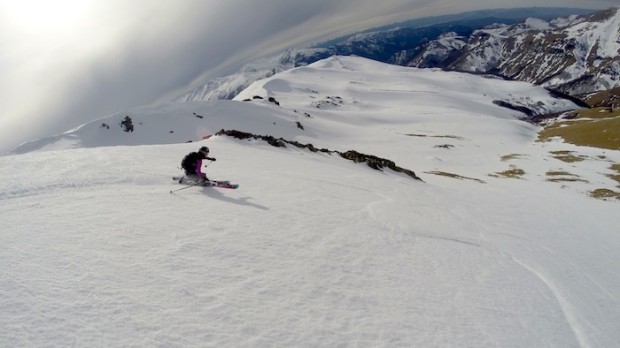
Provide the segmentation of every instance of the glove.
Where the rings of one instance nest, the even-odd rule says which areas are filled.
[[[210,161],[214,161],[215,163],[216,159],[217,158],[208,158]]]

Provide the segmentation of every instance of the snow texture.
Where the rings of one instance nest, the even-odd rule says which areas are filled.
[[[119,346],[216,347],[618,347],[620,343],[620,244],[618,202],[589,198],[588,190],[617,185],[610,177],[610,163],[620,163],[620,153],[555,142],[535,143],[537,127],[516,119],[516,112],[494,105],[493,99],[546,105],[550,110],[571,107],[529,84],[440,71],[402,68],[353,57],[335,57],[256,82],[233,101],[177,103],[137,108],[24,146],[14,154],[0,157],[0,313],[0,347],[52,346],[111,347]],[[222,127],[275,136],[337,150],[349,149],[388,158],[422,176],[423,183],[389,171],[381,172],[336,156],[292,147],[276,148],[264,143],[211,135]],[[241,185],[237,191],[193,187],[170,195],[169,191],[182,187],[171,180],[183,155],[206,144],[217,161],[204,168],[212,179],[225,179]],[[545,172],[563,170],[584,180],[564,183],[548,182]],[[553,157],[552,151],[571,151],[585,160],[568,164]],[[525,170],[522,179],[491,176],[513,165]],[[127,114],[134,120],[134,132],[124,132],[118,124]],[[461,178],[432,174],[440,172],[458,174]]]

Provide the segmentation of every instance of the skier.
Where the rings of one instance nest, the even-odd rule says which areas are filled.
[[[206,174],[202,172],[202,161],[205,160],[216,161],[216,159],[208,157],[209,151],[209,147],[203,146],[196,152],[192,152],[186,155],[182,161],[181,165],[185,172],[186,176],[185,180],[187,180],[201,184],[209,180],[206,175]]]

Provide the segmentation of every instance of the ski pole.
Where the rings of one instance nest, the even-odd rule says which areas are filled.
[[[174,190],[171,190],[170,193],[171,194],[175,192],[179,192],[178,191],[186,189],[190,187],[197,186],[195,185],[190,185],[186,186],[182,188]]]

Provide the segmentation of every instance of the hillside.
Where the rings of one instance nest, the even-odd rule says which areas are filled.
[[[305,346],[612,347],[619,346],[620,276],[612,266],[620,264],[617,198],[596,199],[590,194],[598,189],[618,190],[620,151],[573,145],[554,138],[547,142],[536,142],[540,127],[525,121],[524,113],[498,105],[497,100],[541,112],[559,112],[574,108],[572,103],[556,98],[539,86],[466,74],[399,67],[355,57],[334,57],[257,81],[232,101],[172,103],[130,109],[61,134],[25,144],[12,154],[0,157],[0,259],[3,265],[0,288],[0,346],[185,346]],[[417,173],[423,181],[389,170],[378,171],[327,153],[292,146],[274,147],[265,142],[213,135],[223,128],[272,136],[337,151],[353,150],[389,159]],[[193,187],[170,195],[181,186],[172,180],[184,155],[206,144],[217,161],[205,167],[210,177],[240,183],[238,190]]]

